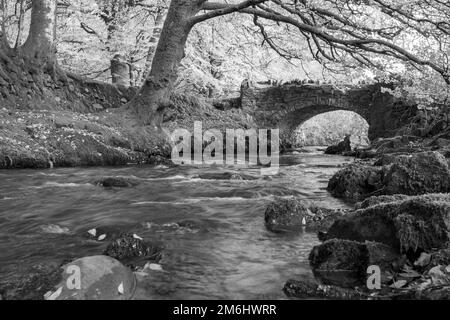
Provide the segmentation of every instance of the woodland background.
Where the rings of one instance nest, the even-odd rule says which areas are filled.
[[[223,98],[237,95],[243,79],[274,84],[292,81],[303,81],[339,84],[363,84],[378,81],[395,80],[398,85],[394,95],[418,102],[423,108],[446,103],[450,94],[449,87],[438,73],[425,69],[419,70],[407,62],[387,57],[371,56],[380,68],[367,68],[350,61],[338,64],[324,61],[313,55],[299,32],[288,26],[279,25],[274,22],[267,22],[266,31],[280,50],[276,51],[265,41],[251,16],[235,13],[216,18],[195,26],[189,37],[185,58],[182,63],[176,87],[177,92],[208,98]],[[100,81],[115,82],[111,69],[117,59],[129,66],[129,78],[125,79],[125,85],[140,87],[151,66],[152,58],[170,1],[166,0],[60,0],[58,4],[55,42],[59,64],[66,71]],[[31,0],[2,0],[0,4],[2,29],[6,35],[11,46],[17,49],[27,39],[31,10]],[[449,38],[426,37],[426,27],[419,32],[413,30],[396,35],[396,42],[417,55],[432,60],[439,55],[444,55],[448,62]],[[326,131],[336,133],[332,140],[340,139],[343,135],[356,133],[350,128],[356,128],[357,134],[365,131],[367,126],[362,120],[341,112],[321,116],[306,132],[300,132],[299,137],[304,140],[314,132],[321,132],[319,136],[327,135]],[[374,14],[366,24],[375,26],[384,25],[383,16]],[[312,137],[313,142],[305,144],[316,144],[321,139]],[[421,1],[415,1],[419,7]]]

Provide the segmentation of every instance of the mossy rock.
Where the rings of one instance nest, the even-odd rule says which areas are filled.
[[[444,248],[449,239],[448,232],[450,225],[450,194],[434,194],[430,195],[407,197],[383,197],[384,202],[379,203],[372,199],[365,204],[366,208],[358,210],[341,219],[337,220],[328,231],[325,239],[346,239],[360,242],[369,241],[380,242],[398,249],[403,252],[411,251],[416,252],[423,250],[428,251],[434,248]],[[370,201],[374,204],[369,206]]]
[[[265,224],[268,230],[275,232],[313,231],[327,230],[337,218],[342,217],[346,211],[329,209],[310,205],[301,199],[291,198],[286,199],[277,197],[273,202],[268,205],[265,212]]]
[[[162,258],[162,245],[154,243],[148,243],[137,236],[133,234],[123,233],[109,244],[103,254],[112,257],[131,267],[139,266],[149,260],[157,262]]]
[[[354,241],[333,239],[324,242],[320,245],[313,248],[309,256],[309,260],[315,276],[323,283],[327,285],[336,285],[342,287],[352,287],[365,285],[367,275],[366,273],[369,266],[376,265],[380,267],[384,273],[392,270],[394,265],[400,261],[400,257],[397,251],[391,247],[381,243],[371,242],[367,242],[363,243]]]
[[[450,191],[450,172],[447,160],[443,155],[438,152],[424,152],[414,154],[410,156],[399,156],[394,159],[391,164],[383,169],[383,184],[385,187],[384,194],[397,194],[416,195],[428,193],[442,192],[446,192]]]
[[[353,164],[337,172],[330,180],[327,189],[329,191],[335,196],[355,200],[362,200],[383,188],[382,181],[382,170],[381,168],[362,165],[358,164]]]
[[[293,297],[303,299],[309,299],[313,298],[320,299],[346,300],[350,299],[354,300],[365,299],[369,298],[366,292],[329,285],[322,285],[314,281],[308,280],[297,280],[291,279],[286,282],[283,288],[283,292],[289,297]]]
[[[279,232],[293,231],[300,230],[304,227],[306,227],[306,217],[308,214],[309,208],[301,201],[294,198],[287,199],[277,198],[266,208],[265,215],[265,225],[270,231]]]
[[[390,155],[386,156],[376,163],[383,166],[370,166],[358,164],[351,165],[337,172],[330,180],[328,185],[328,189],[334,196],[361,201],[368,197],[376,195],[394,195],[398,194],[411,195],[419,195],[429,193],[446,192],[450,191],[450,171],[447,159],[440,152],[423,152],[410,155]]]

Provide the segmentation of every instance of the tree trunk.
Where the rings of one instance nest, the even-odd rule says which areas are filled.
[[[146,59],[146,63],[145,64],[142,78],[145,79],[149,76],[150,71],[155,54],[158,43],[161,36],[163,23],[164,23],[164,19],[166,12],[167,11],[163,9],[159,9],[157,15],[155,19],[155,23],[152,35],[149,41],[150,45]]]
[[[106,48],[112,58],[110,59],[112,83],[118,85],[129,87],[131,84],[130,66],[126,59],[124,50],[122,46],[124,41],[124,33],[123,28],[126,22],[124,18],[125,5],[121,2],[112,2],[103,8],[103,13],[108,16],[104,20],[107,25],[107,44]]]
[[[19,17],[17,29],[17,34],[15,43],[14,48],[15,50],[20,47],[20,46],[22,42],[23,30],[23,26],[25,15],[24,0],[20,0],[19,9]]]
[[[172,0],[167,15],[153,61],[150,73],[140,90],[130,103],[130,107],[136,113],[141,124],[144,125],[150,124],[158,127],[161,122],[161,117],[162,111],[169,101],[171,92],[178,76],[178,68],[181,61],[184,57],[184,52],[187,39],[193,25],[191,18],[195,16],[200,10],[201,4],[205,1],[197,0]]]
[[[7,10],[8,10],[6,1],[2,0],[0,2],[0,10],[2,11],[2,15],[0,18],[1,23],[0,26],[0,50],[10,49],[9,48],[9,46],[8,41],[6,35],[6,25],[5,21],[7,20]]]
[[[0,51],[5,50],[7,47],[8,49],[8,45],[6,37],[2,31],[1,29],[0,32]]]
[[[41,66],[48,66],[55,67],[56,59],[54,43],[55,34],[56,12],[56,0],[32,0],[32,7],[30,29],[28,37],[21,49],[21,52],[26,56],[34,61]]]
[[[111,69],[112,83],[118,85],[126,87],[129,87],[131,82],[130,75],[130,66],[127,62],[125,57],[123,55],[117,54],[116,54],[111,61]]]

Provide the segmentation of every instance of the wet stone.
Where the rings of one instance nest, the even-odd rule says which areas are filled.
[[[137,182],[130,179],[118,177],[107,177],[97,181],[96,185],[97,184],[100,185],[106,188],[122,188],[133,187],[137,185]]]
[[[54,290],[47,293],[46,300],[127,300],[132,298],[136,287],[136,280],[133,272],[118,261],[110,257],[104,256],[94,256],[78,259],[63,266],[62,281],[56,286]]]
[[[147,261],[153,261],[158,262],[162,257],[162,245],[160,244],[146,242],[136,234],[124,233],[117,238],[108,244],[108,245],[104,252],[105,255],[112,257],[132,267],[144,265]]]

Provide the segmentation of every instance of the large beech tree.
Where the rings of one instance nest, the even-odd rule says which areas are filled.
[[[23,54],[35,62],[39,65],[52,68],[56,65],[56,60],[55,49],[54,45],[56,25],[56,12],[57,2],[54,0],[32,0],[32,6],[30,28],[28,38],[20,49]]]
[[[401,0],[231,0],[216,2],[205,0],[171,0],[161,33],[156,27],[154,43],[160,36],[156,49],[151,44],[147,60],[152,62],[152,67],[140,90],[128,106],[141,125],[158,125],[161,121],[162,110],[168,103],[178,76],[178,68],[183,57],[188,36],[195,25],[220,16],[236,13],[250,16],[264,43],[282,56],[291,57],[293,53],[287,52],[274,33],[277,25],[280,33],[286,28],[297,31],[307,45],[313,58],[325,64],[329,61],[335,63],[346,62],[350,58],[362,65],[375,68],[381,61],[378,57],[394,58],[408,63],[420,69],[426,68],[436,71],[449,85],[450,11],[450,3],[444,0],[423,0],[419,1]],[[67,0],[31,0],[31,22],[29,35],[24,44],[13,49],[34,65],[41,66],[44,71],[57,70],[54,45],[57,5]],[[0,33],[0,60],[7,61],[8,53],[12,50],[5,39],[4,33],[5,29],[3,24]],[[103,0],[135,4],[142,2],[137,0]],[[422,47],[419,51],[411,45],[416,38]],[[0,0],[0,4],[4,7],[8,0]]]
[[[377,64],[370,58],[376,55],[386,56],[409,62],[418,67],[428,67],[437,72],[450,84],[448,65],[448,38],[450,31],[450,5],[447,1],[437,0],[412,1],[374,0],[249,0],[236,3],[222,3],[203,0],[171,0],[168,12],[154,57],[151,70],[142,87],[129,106],[136,113],[141,124],[150,124],[157,125],[161,120],[160,115],[168,101],[178,74],[177,68],[184,56],[184,49],[190,32],[195,25],[213,18],[237,12],[252,16],[255,24],[260,30],[265,43],[282,55],[284,51],[266,31],[266,22],[274,22],[280,25],[284,24],[297,29],[304,37],[314,58],[322,62],[327,61],[337,62],[349,56],[361,64],[373,67]],[[404,46],[397,43],[396,38],[405,32],[413,32],[426,38],[434,38],[436,45],[436,54],[434,58],[420,56],[412,53]],[[386,24],[376,25],[368,23],[374,14],[386,19]]]

